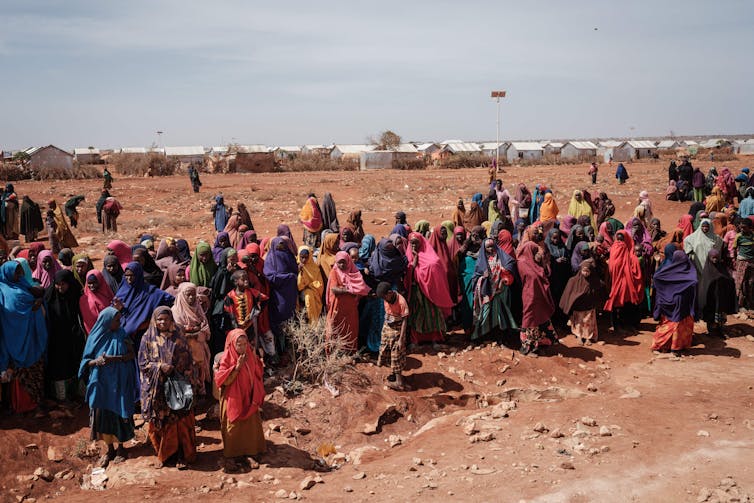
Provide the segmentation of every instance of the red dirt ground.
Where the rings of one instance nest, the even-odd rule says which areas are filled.
[[[611,335],[601,321],[601,343],[581,348],[571,336],[540,358],[527,358],[493,344],[468,351],[461,337],[453,333],[441,355],[431,349],[408,355],[407,380],[413,390],[399,393],[383,387],[385,370],[362,362],[344,377],[338,398],[318,386],[293,399],[271,388],[263,410],[269,449],[258,470],[226,476],[220,469],[222,447],[217,422],[200,417],[200,461],[191,471],[154,470],[151,447],[137,441],[130,451],[130,460],[107,469],[107,490],[99,492],[79,488],[85,474],[91,473],[86,408],[54,411],[45,417],[21,416],[0,418],[0,500],[15,501],[48,498],[82,502],[103,496],[119,500],[178,500],[197,496],[208,501],[275,501],[278,490],[308,500],[403,501],[409,500],[482,501],[734,501],[754,494],[754,422],[752,380],[754,369],[754,329],[747,319],[729,318],[731,339],[723,341],[706,337],[703,323],[697,324],[693,348],[684,359],[655,358],[649,350],[654,323],[646,319],[638,335]],[[449,217],[456,199],[484,190],[487,173],[479,169],[453,171],[204,175],[202,194],[192,194],[186,177],[143,179],[116,178],[114,194],[124,204],[120,238],[132,242],[140,232],[185,237],[193,247],[198,237],[211,238],[210,198],[220,190],[231,205],[243,199],[261,236],[271,234],[279,223],[288,223],[299,237],[298,210],[307,192],[333,192],[342,223],[351,209],[362,208],[366,230],[378,237],[390,232],[394,210],[406,210],[410,223],[425,217],[434,225]],[[552,187],[563,215],[572,189],[606,190],[616,204],[619,219],[630,216],[640,189],[650,190],[656,214],[670,230],[689,206],[663,200],[666,162],[627,164],[631,180],[621,187],[604,166],[597,187],[588,184],[587,166],[509,168],[503,179],[509,188],[522,179],[530,187],[541,181]],[[39,202],[81,193],[88,199],[80,208],[83,221],[76,233],[82,247],[99,259],[109,238],[98,233],[93,211],[101,181],[16,182],[17,192]],[[38,466],[55,474],[71,468],[73,479],[32,480]],[[373,423],[391,405],[395,409],[377,434],[364,435],[365,423]],[[299,490],[304,477],[318,475],[323,479],[309,490]],[[316,450],[330,442],[338,453],[322,460]],[[62,462],[46,459],[49,445],[63,451]],[[597,426],[577,426],[583,417],[593,418]],[[738,161],[724,164],[740,169],[748,162]],[[341,466],[328,472],[323,461]],[[511,400],[516,406],[502,417]],[[611,435],[599,435],[603,425]],[[553,438],[556,428],[565,436]]]

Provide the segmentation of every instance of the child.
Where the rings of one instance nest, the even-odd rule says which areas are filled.
[[[581,263],[577,274],[569,279],[560,301],[560,307],[566,315],[570,314],[570,322],[572,331],[582,345],[589,345],[598,340],[598,331],[596,307],[604,305],[605,295],[604,284],[600,281],[593,259],[587,259]]]
[[[389,357],[389,362],[392,372],[388,377],[388,386],[397,390],[405,389],[402,373],[405,362],[405,357],[407,322],[409,311],[407,302],[397,291],[391,290],[390,283],[380,282],[376,289],[377,297],[384,300],[385,316],[385,322],[383,327],[377,365],[381,366]]]
[[[224,302],[224,310],[230,319],[230,326],[235,329],[242,329],[247,335],[249,340],[257,347],[257,340],[259,340],[266,354],[274,354],[274,343],[271,337],[257,337],[256,321],[261,309],[261,303],[268,301],[268,296],[255,289],[249,287],[249,279],[246,271],[241,269],[234,272],[230,277],[234,287],[227,295]]]
[[[592,182],[593,186],[597,181],[598,167],[596,162],[592,162],[589,170],[588,173],[591,177]]]

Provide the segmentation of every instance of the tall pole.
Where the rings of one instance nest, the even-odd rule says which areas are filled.
[[[500,137],[500,99],[506,97],[506,93],[505,89],[500,91],[491,91],[491,97],[495,99],[497,103],[496,130],[495,156],[496,166],[496,173],[499,169],[499,159]]]

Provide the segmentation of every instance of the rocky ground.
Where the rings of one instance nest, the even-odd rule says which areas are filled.
[[[423,348],[408,356],[406,375],[411,391],[397,392],[384,386],[385,369],[359,362],[340,380],[337,398],[324,387],[314,387],[293,398],[271,381],[263,411],[269,449],[256,470],[228,475],[222,471],[222,448],[218,421],[199,414],[199,462],[189,471],[157,468],[142,431],[132,443],[128,461],[101,472],[92,468],[100,451],[88,441],[87,408],[61,407],[36,415],[0,418],[0,500],[11,501],[54,499],[85,501],[95,498],[182,500],[188,497],[229,501],[272,501],[285,499],[378,501],[393,500],[523,501],[749,501],[754,495],[754,473],[751,464],[754,435],[753,399],[754,329],[746,314],[729,320],[729,340],[707,338],[703,322],[696,325],[693,349],[683,358],[656,356],[649,351],[654,323],[646,319],[639,333],[609,333],[603,319],[599,343],[584,348],[569,335],[539,358],[528,358],[495,343],[471,349],[460,334],[450,334],[445,348]],[[205,176],[202,194],[191,194],[186,178],[116,179],[115,193],[125,206],[120,237],[132,242],[140,232],[186,237],[193,245],[198,237],[210,237],[209,198],[221,189],[230,205],[244,199],[262,236],[271,233],[279,222],[289,223],[298,236],[297,211],[308,191],[334,193],[342,223],[350,209],[363,208],[366,230],[379,237],[390,231],[394,210],[406,210],[411,222],[425,217],[435,224],[449,216],[456,198],[483,189],[486,173],[482,170],[453,171],[288,174]],[[596,191],[606,190],[617,204],[619,219],[629,217],[639,190],[648,189],[664,226],[671,229],[688,206],[663,200],[666,163],[628,164],[631,180],[621,187],[604,167]],[[52,183],[22,182],[15,184],[19,195],[30,194],[37,202],[83,192],[88,198],[81,209],[83,221],[77,233],[83,247],[99,258],[109,237],[97,234],[92,212],[99,185],[95,180]],[[523,179],[530,186],[542,180],[553,187],[563,215],[571,190],[587,186],[586,165],[564,167],[512,168],[503,176],[508,186]],[[747,164],[739,161],[726,164],[738,168]]]

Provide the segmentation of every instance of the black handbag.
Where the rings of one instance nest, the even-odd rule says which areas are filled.
[[[178,375],[167,376],[164,386],[165,399],[169,408],[174,411],[185,411],[190,409],[193,404],[193,389],[191,384],[185,377]]]

